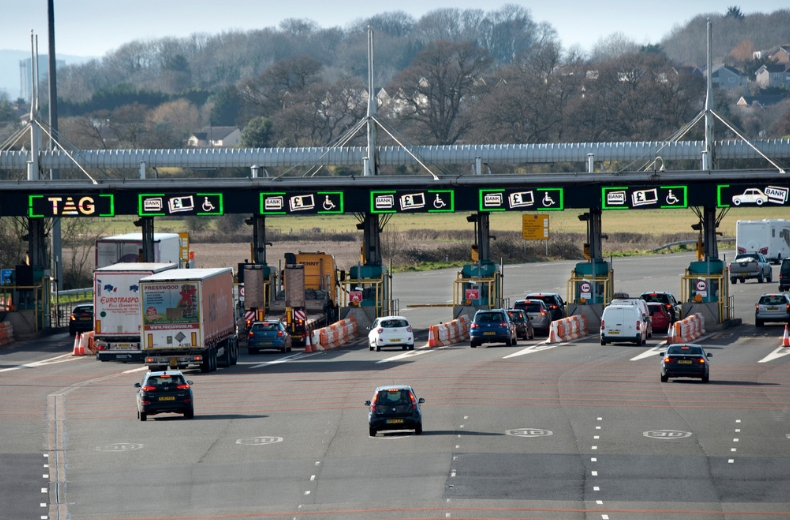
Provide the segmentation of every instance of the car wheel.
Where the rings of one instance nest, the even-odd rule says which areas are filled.
[[[374,346],[373,345],[369,345],[369,351],[373,351],[374,350]]]
[[[512,342],[512,345],[515,346],[518,344],[518,337],[517,336],[515,337],[514,338]]]
[[[381,350],[381,347],[378,345],[376,345],[376,350],[377,352]]]
[[[479,345],[475,342],[473,340],[470,344],[471,348],[475,348]]]
[[[377,433],[377,431],[375,428],[371,427],[369,427],[369,436],[371,437],[375,437]]]
[[[661,374],[660,379],[662,383],[666,383],[668,380],[668,376],[664,375],[662,375]]]
[[[420,424],[421,425],[417,425],[415,429],[415,435],[421,435],[423,431],[422,429],[422,425]]]
[[[607,342],[605,340],[601,339],[600,342],[601,345],[607,345]]]
[[[402,348],[402,350],[407,350],[407,345],[403,345]]]
[[[755,201],[758,206],[761,206],[763,203],[763,199],[759,198]]]
[[[764,277],[762,271],[758,274],[758,283],[763,283],[764,281]]]
[[[412,344],[408,346],[408,350],[414,350],[414,345]]]
[[[755,326],[758,327],[762,327],[764,325],[764,321],[762,320],[755,320]]]
[[[737,278],[731,278],[730,280],[732,284],[737,284]]]
[[[285,345],[285,343],[281,348],[281,353],[286,353],[287,349]]]
[[[641,333],[636,339],[636,344],[637,346],[641,346],[642,344],[642,340]]]
[[[767,278],[767,283],[772,283],[772,270],[770,270],[768,275]]]
[[[144,412],[140,412],[138,413],[140,421],[146,421],[147,419],[147,414]]]
[[[505,341],[505,345],[508,346],[512,346],[513,344],[513,340],[510,338],[509,338]]]
[[[709,375],[708,377],[707,375],[702,377],[702,383],[708,383],[709,381]]]
[[[745,280],[747,279],[743,278],[739,278],[740,283],[745,283]]]
[[[194,410],[190,410],[184,413],[184,417],[187,419],[193,419],[194,417]]]
[[[256,348],[248,347],[248,353],[249,355],[253,355],[258,354],[259,350]]]

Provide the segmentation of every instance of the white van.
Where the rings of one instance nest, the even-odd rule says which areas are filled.
[[[641,298],[622,298],[620,299],[613,299],[609,304],[618,305],[632,305],[638,307],[642,314],[642,318],[645,323],[643,328],[646,328],[647,339],[652,337],[652,314],[649,309],[645,300]]]
[[[600,337],[601,345],[605,345],[610,342],[635,342],[638,347],[647,341],[647,328],[646,323],[642,316],[641,311],[636,305],[627,305],[613,304],[604,308],[601,320]]]

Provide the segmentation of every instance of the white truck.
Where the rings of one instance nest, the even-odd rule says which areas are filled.
[[[175,269],[162,272],[140,279],[140,287],[142,306],[142,335],[144,362],[152,370],[171,368],[184,368],[190,365],[199,365],[202,373],[216,370],[217,366],[228,366],[236,364],[239,352],[233,304],[233,271],[229,268],[202,268],[198,269]]]
[[[770,219],[762,220],[740,220],[736,222],[736,246],[738,254],[751,253],[760,253],[771,263],[779,264],[783,258],[790,258],[790,220]]]
[[[142,362],[143,358],[140,342],[140,329],[141,302],[139,291],[139,282],[141,278],[176,268],[178,264],[170,263],[118,263],[94,270],[94,336],[98,360],[103,361]]]
[[[122,262],[139,262],[143,247],[142,238],[142,233],[130,233],[121,235],[98,238],[95,244],[95,268],[100,268]],[[182,237],[176,233],[154,233],[154,262],[172,263],[179,267],[185,267],[182,263],[181,251],[182,245]],[[188,237],[186,246],[188,249]]]

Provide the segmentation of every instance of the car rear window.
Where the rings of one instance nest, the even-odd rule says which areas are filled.
[[[776,305],[788,303],[784,295],[767,295],[760,298],[759,304],[768,305]]]
[[[263,323],[257,323],[252,325],[252,331],[279,331],[280,327],[279,322],[265,322]]]
[[[652,315],[660,314],[664,314],[662,312],[663,307],[656,305],[649,305],[648,307]]]
[[[756,257],[752,256],[744,256],[742,257],[740,256],[736,258],[737,263],[738,262],[756,262],[758,261]]]
[[[641,297],[647,302],[651,302],[662,303],[668,299],[665,295],[657,294],[645,294]]]
[[[394,390],[380,390],[376,402],[377,405],[392,405],[407,404],[411,403],[410,392],[405,389],[398,389]]]
[[[406,320],[396,319],[389,320],[385,320],[380,323],[380,326],[384,328],[397,328],[408,327],[409,325]]]
[[[146,385],[154,386],[165,385],[167,386],[172,385],[180,385],[185,383],[183,376],[179,375],[173,375],[171,376],[149,377],[147,381],[146,380]]]
[[[522,313],[520,312],[508,312],[509,317],[514,321],[525,321],[525,319]]]
[[[500,313],[480,313],[475,316],[475,321],[483,323],[486,322],[501,322],[505,320],[504,316]]]
[[[672,346],[668,349],[667,354],[680,355],[702,355],[702,349],[699,347],[688,346],[684,345],[685,346]]]

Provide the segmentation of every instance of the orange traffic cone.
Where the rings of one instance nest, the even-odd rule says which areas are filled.
[[[85,355],[84,348],[82,341],[82,333],[75,333],[75,341],[73,349],[73,355],[76,356],[81,355]]]
[[[312,332],[307,332],[305,340],[305,353],[312,353],[313,351],[311,343],[311,340]]]
[[[782,342],[782,347],[790,347],[790,336],[788,336],[788,326],[786,323],[784,330],[784,332]]]
[[[438,330],[438,326],[433,325],[429,327],[428,347],[436,347],[438,346],[434,332],[434,330],[435,326]]]

